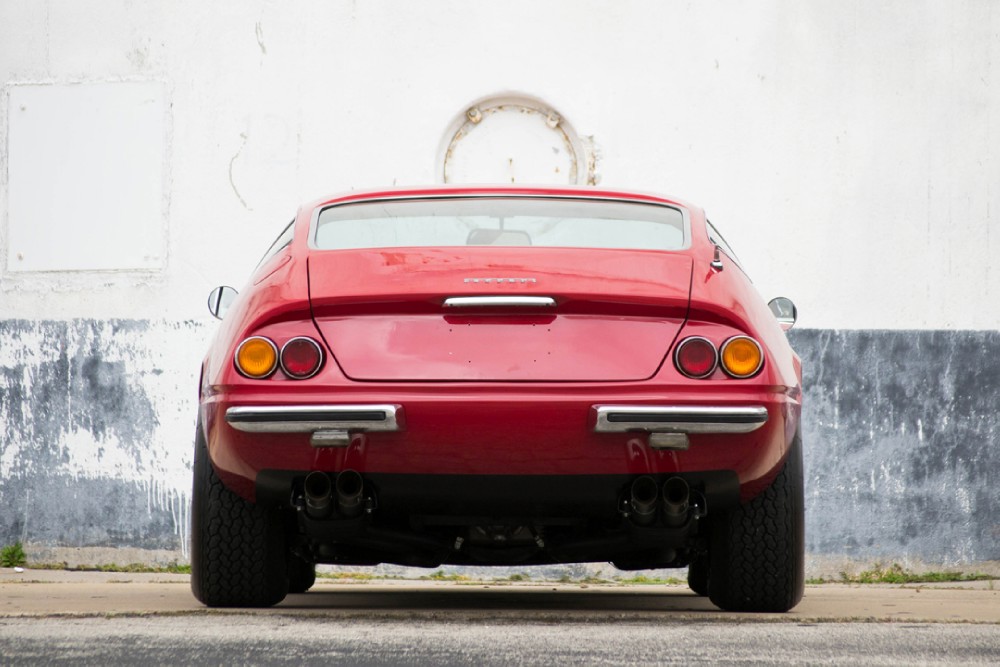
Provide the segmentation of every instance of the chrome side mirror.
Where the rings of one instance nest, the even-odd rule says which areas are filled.
[[[210,313],[216,318],[221,320],[236,297],[238,293],[234,288],[226,286],[219,286],[212,290],[208,298],[208,308]]]
[[[783,331],[788,331],[793,327],[797,319],[797,309],[794,303],[789,299],[785,297],[776,297],[768,303],[769,308],[776,318]]]

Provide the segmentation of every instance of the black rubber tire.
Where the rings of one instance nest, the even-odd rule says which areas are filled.
[[[770,487],[751,501],[712,520],[712,542],[710,547],[709,598],[717,606],[727,611],[750,612],[786,612],[800,602],[804,588],[804,502],[801,436],[796,434],[784,466]]]
[[[193,475],[191,552],[191,583],[194,596],[205,605],[212,607],[268,607],[280,602],[287,595],[288,583],[284,532],[279,514],[248,502],[225,487],[217,475],[208,455],[200,424],[196,436]]]
[[[291,553],[288,560],[288,575],[289,587],[288,592],[291,594],[303,593],[307,591],[315,584],[316,576],[315,564],[306,561]]]
[[[687,580],[689,588],[696,594],[703,597],[708,596],[709,591],[708,584],[710,569],[710,563],[708,557],[702,556],[694,560],[689,564],[688,569]]]

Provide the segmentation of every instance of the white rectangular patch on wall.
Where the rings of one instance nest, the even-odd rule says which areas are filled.
[[[165,257],[164,230],[165,95],[163,84],[155,82],[119,82],[92,84],[14,85],[9,89],[7,251],[6,266],[7,272],[145,270],[162,269]]]

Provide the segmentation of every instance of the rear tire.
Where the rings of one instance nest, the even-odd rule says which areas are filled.
[[[804,516],[802,452],[801,437],[796,434],[783,468],[770,487],[750,502],[722,515],[713,521],[713,527],[708,584],[710,601],[726,611],[764,612],[786,612],[801,601],[804,587]]]
[[[688,568],[687,581],[690,589],[697,595],[704,597],[709,594],[709,589],[708,585],[710,568],[710,563],[708,557],[702,556],[691,561]]]
[[[287,595],[288,583],[284,531],[278,513],[248,502],[225,487],[217,475],[209,458],[200,423],[196,435],[193,477],[191,558],[191,583],[194,596],[205,605],[212,607],[268,607],[280,602]]]
[[[289,587],[288,592],[292,594],[303,593],[307,591],[315,584],[316,576],[315,564],[306,561],[293,554],[289,556],[288,565],[288,575]]]

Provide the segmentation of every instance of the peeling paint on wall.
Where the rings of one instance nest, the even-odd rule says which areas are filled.
[[[1000,332],[950,331],[863,331],[796,330],[789,336],[803,360],[805,393],[803,430],[806,460],[807,551],[814,554],[843,555],[858,559],[893,559],[909,557],[947,564],[1000,559],[1000,410]]]
[[[0,320],[0,499],[0,544],[15,540],[65,546],[133,546],[176,549],[186,556],[192,437],[196,406],[198,362],[178,364],[177,350],[206,350],[208,328],[193,322],[166,323],[137,320],[76,320],[60,321]]]

